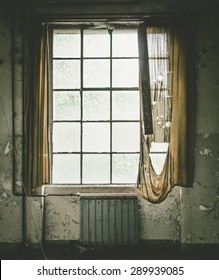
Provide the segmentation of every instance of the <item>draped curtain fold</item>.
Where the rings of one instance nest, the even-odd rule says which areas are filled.
[[[169,89],[165,93],[162,88],[162,83],[156,83],[153,87],[153,81],[151,81],[151,88],[150,92],[151,96],[153,131],[152,135],[147,135],[144,130],[144,122],[146,121],[143,117],[146,109],[141,101],[141,152],[139,174],[139,187],[138,185],[139,194],[147,200],[153,203],[158,203],[163,201],[172,188],[176,185],[185,186],[187,183],[187,175],[186,164],[187,156],[186,152],[187,148],[186,143],[187,133],[186,129],[187,121],[187,110],[186,105],[187,101],[186,86],[186,66],[185,43],[185,39],[182,32],[178,32],[177,29],[171,28],[159,29],[161,28],[149,28],[150,34],[156,33],[161,34],[168,34],[169,56]],[[161,173],[156,175],[150,157],[150,143],[157,139],[161,140],[161,142],[168,141],[169,145],[164,165]],[[155,72],[159,75],[156,68],[160,68],[159,63],[150,66],[150,71]],[[153,44],[148,47],[157,48],[156,41]],[[143,35],[147,38],[146,28]],[[162,110],[160,115],[156,115],[159,110]],[[145,97],[141,93],[141,100]],[[144,63],[149,63],[147,58]],[[160,125],[161,129],[155,126]],[[142,60],[141,55],[138,59]],[[160,82],[162,81],[162,77],[160,77]],[[152,72],[150,76],[154,76]],[[166,98],[161,97],[166,95]]]
[[[41,25],[43,23],[35,23],[31,25],[31,31],[28,35],[27,50],[27,63],[25,80],[24,101],[24,182],[27,194],[30,195],[35,191],[37,187],[49,182],[49,148],[48,141],[49,143],[48,130],[48,72],[48,42],[47,29]]]

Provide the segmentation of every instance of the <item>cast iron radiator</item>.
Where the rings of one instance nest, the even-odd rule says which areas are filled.
[[[135,244],[138,239],[138,202],[137,195],[133,194],[108,194],[110,195],[102,194],[83,194],[80,198],[80,241],[85,244],[122,245]]]

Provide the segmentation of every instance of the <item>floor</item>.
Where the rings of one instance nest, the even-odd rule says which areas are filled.
[[[139,259],[146,260],[157,260],[155,259],[164,260],[186,259],[205,260],[214,259],[219,260],[219,244],[200,245],[202,244],[182,246],[178,244],[169,244],[141,243],[130,246],[84,246],[79,243],[70,243],[68,244],[45,244],[41,247],[39,246],[35,247],[31,246],[14,245],[4,244],[0,245],[0,255],[1,259],[10,259],[17,260],[21,259],[30,260],[39,260],[43,259],[60,260],[87,260],[92,259],[96,260],[100,259],[105,260],[133,260]]]

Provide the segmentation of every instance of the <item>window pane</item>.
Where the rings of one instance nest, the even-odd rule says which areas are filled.
[[[168,149],[169,143],[165,142],[160,142],[162,143],[158,142],[151,142],[150,151],[151,152],[164,152],[166,153]]]
[[[110,38],[109,34],[107,30],[97,30],[99,31],[91,30],[85,30],[84,33],[84,57],[109,57],[110,53]]]
[[[79,120],[80,118],[80,93],[78,92],[71,92],[67,91],[67,92],[64,91],[60,92],[56,91],[54,92],[53,93],[53,119],[56,120]]]
[[[53,88],[56,89],[69,89],[80,88],[80,61],[76,60],[54,60],[53,63]]]
[[[114,30],[112,34],[112,45],[113,57],[138,57],[138,44],[137,31],[135,30]]]
[[[124,123],[120,122],[122,123],[113,123],[112,128],[112,144],[113,144],[112,148],[114,152],[139,152],[140,144],[139,145],[140,139],[140,127],[139,123]]]
[[[54,31],[53,42],[53,56],[56,57],[80,57],[80,35],[79,30],[56,30]]]
[[[158,60],[160,59],[151,59],[149,60],[150,76],[150,83],[152,88],[154,87],[154,83],[155,83],[161,86],[161,85],[165,88],[167,88],[168,70],[168,60],[166,59]]]
[[[162,171],[165,161],[166,157],[166,154],[149,154],[151,159],[152,165],[156,174],[159,175]]]
[[[113,155],[112,162],[112,183],[137,183],[138,170],[139,164],[139,155],[137,154],[133,154],[129,155],[125,154],[120,154],[116,155]]]
[[[148,47],[148,51],[149,57],[167,57],[168,54],[167,49],[167,35],[166,33],[162,33],[152,34],[148,33],[147,35]]]
[[[56,154],[54,155],[53,156],[53,183],[61,183],[63,184],[68,183],[77,184],[75,183],[80,183],[80,155],[60,155]]]
[[[113,59],[112,70],[113,71],[112,76],[112,83],[113,87],[138,87],[139,78],[138,73],[139,73],[138,64],[138,60],[136,59]]]
[[[86,120],[109,120],[110,116],[110,92],[105,91],[97,92],[92,92],[88,91],[90,92],[83,92],[83,119]]]
[[[53,152],[76,152],[80,151],[80,123],[54,123],[53,126]]]
[[[110,155],[99,155],[101,154],[96,155],[92,154],[93,155],[83,155],[83,182],[84,184],[88,183],[93,184],[104,184],[110,183]]]
[[[84,87],[95,87],[93,88],[100,87],[109,87],[110,83],[110,64],[109,60],[105,59],[95,60],[96,59],[92,59],[86,60],[85,58],[84,63]]]
[[[108,123],[84,123],[83,126],[83,151],[86,152],[109,152],[110,150],[110,124]]]
[[[115,120],[139,120],[140,118],[139,103],[139,92],[137,91],[114,91],[112,94],[112,119]]]

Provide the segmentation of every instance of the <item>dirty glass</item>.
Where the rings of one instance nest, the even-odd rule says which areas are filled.
[[[64,30],[55,30],[53,34],[52,93],[52,129],[51,133],[52,139],[52,183],[73,184],[136,184],[140,146],[140,124],[139,93],[138,89],[139,85],[138,47],[137,30],[114,30],[110,33],[108,29],[102,30],[81,29],[81,30],[68,29]]]
[[[80,155],[76,154],[54,154],[53,157],[53,168],[52,172],[53,176],[53,183],[56,184],[79,184],[80,182]]]
[[[53,151],[56,152],[76,152],[80,151],[80,128],[81,124],[79,123],[54,123],[53,126]]]
[[[85,30],[84,33],[84,57],[109,57],[110,53],[110,38],[109,34],[107,30],[101,30],[97,31],[93,30]]]
[[[84,59],[84,79],[83,81],[85,89],[87,87],[97,88],[100,87],[109,87],[110,85],[110,61],[107,59],[102,59],[98,60],[92,59]]]
[[[112,66],[112,83],[113,87],[138,87],[139,85],[139,78],[138,74],[139,68],[137,59],[113,59]]]
[[[109,184],[110,182],[110,155],[102,154],[87,154],[83,155],[83,183],[86,184]]]
[[[115,152],[139,152],[140,144],[140,126],[138,122],[137,123],[133,123],[129,122],[130,123],[124,123],[121,122],[117,123],[113,123],[112,126],[112,150]]]
[[[80,92],[76,91],[54,91],[53,94],[53,119],[56,120],[79,120],[80,118],[81,107],[80,100]]]
[[[84,91],[83,94],[83,120],[109,120],[110,118],[110,92],[108,91]]]
[[[84,123],[83,126],[83,152],[109,152],[110,150],[110,124],[108,123]]]
[[[56,89],[71,89],[80,88],[80,61],[76,60],[54,60],[53,63],[53,88]]]
[[[112,53],[114,57],[138,57],[138,39],[136,30],[114,30],[112,34]]]
[[[119,183],[131,183],[136,184],[137,182],[138,171],[139,159],[139,155],[137,154],[113,154],[112,161],[112,183],[116,184]]]
[[[137,91],[113,91],[112,94],[112,119],[115,120],[139,120],[140,116],[139,96],[139,92]]]
[[[78,30],[56,30],[54,31],[53,40],[53,56],[57,58],[67,57],[68,58],[74,58],[74,57],[78,58],[80,57],[81,43],[80,38],[80,34]]]

